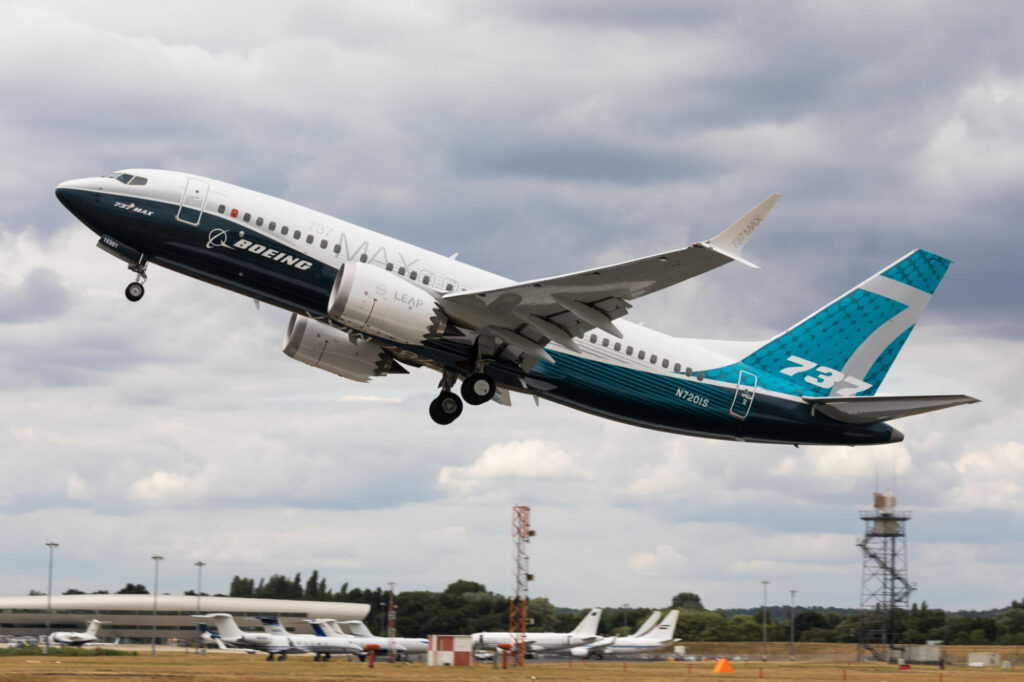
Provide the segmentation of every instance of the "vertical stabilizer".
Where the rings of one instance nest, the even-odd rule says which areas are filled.
[[[243,633],[236,623],[232,615],[227,613],[214,613],[203,617],[211,619],[217,629],[217,633],[222,638],[232,640],[242,637]]]
[[[661,612],[655,609],[648,617],[638,628],[632,635],[634,637],[642,637],[647,635],[655,626],[658,623],[661,616]]]
[[[570,634],[587,636],[596,635],[600,620],[602,609],[598,608],[594,608],[583,618]]]
[[[763,388],[808,397],[874,395],[952,261],[927,251],[917,249],[871,277],[784,332],[766,342],[737,365],[707,372],[708,377],[732,381],[741,369],[753,370]]]
[[[102,621],[95,619],[89,620],[89,622],[85,632],[86,636],[96,637],[102,624]]]
[[[646,635],[645,639],[652,639],[661,642],[669,641],[675,638],[675,631],[679,615],[678,609],[672,609],[666,615],[662,621]]]

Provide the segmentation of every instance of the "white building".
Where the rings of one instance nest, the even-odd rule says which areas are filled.
[[[95,618],[106,622],[100,630],[101,640],[120,638],[124,641],[151,641],[155,621],[157,640],[164,641],[172,639],[191,641],[197,637],[196,622],[192,615],[198,613],[225,612],[233,614],[242,629],[262,629],[259,623],[245,618],[266,615],[277,615],[288,629],[300,632],[313,632],[303,620],[309,618],[334,618],[340,620],[363,620],[369,612],[370,605],[344,602],[286,600],[203,596],[199,602],[196,596],[159,595],[156,600],[156,615],[154,619],[154,596],[142,594],[90,594],[86,595],[52,595],[51,600],[50,630],[83,630],[86,621]],[[47,596],[0,597],[0,635],[42,635],[46,633]]]

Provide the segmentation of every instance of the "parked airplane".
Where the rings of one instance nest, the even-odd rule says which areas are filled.
[[[651,612],[647,619],[641,624],[631,636],[634,637],[643,637],[657,625],[662,613],[656,610]]]
[[[674,634],[679,615],[678,610],[672,609],[665,616],[658,625],[645,634],[626,637],[615,637],[605,638],[598,641],[571,649],[571,655],[578,657],[595,658],[602,658],[606,656],[640,654],[659,651],[674,640]]]
[[[49,635],[49,641],[50,645],[79,647],[88,644],[94,643],[98,641],[97,634],[103,622],[96,619],[88,621],[86,630],[82,631],[60,631],[54,632]]]
[[[344,621],[340,622],[335,619],[316,619],[309,621],[318,634],[322,630],[327,634],[351,637],[365,648],[366,644],[374,643],[379,646],[378,651],[385,654],[389,652],[392,640],[394,641],[396,654],[400,656],[407,656],[413,654],[427,654],[429,640],[425,638],[395,637],[375,636],[363,622],[358,620]]]
[[[262,623],[265,632],[271,635],[286,637],[297,652],[304,652],[315,653],[315,661],[330,660],[332,654],[349,654],[364,655],[365,651],[362,644],[351,637],[343,635],[335,635],[327,636],[317,633],[313,635],[289,633],[281,624],[277,616],[261,616],[257,618]]]
[[[288,653],[307,653],[307,651],[294,646],[289,636],[264,632],[246,632],[241,630],[230,613],[213,613],[204,615],[194,615],[195,618],[212,620],[217,628],[214,638],[226,645],[231,647],[268,653],[266,660],[273,660],[276,653],[278,657],[277,660],[285,660]]]
[[[283,350],[289,357],[356,381],[409,371],[403,365],[428,367],[441,373],[440,394],[430,403],[430,416],[439,424],[449,424],[462,413],[463,403],[510,402],[510,392],[521,392],[622,422],[680,434],[756,442],[860,445],[899,442],[904,436],[886,420],[977,401],[966,395],[878,396],[876,392],[951,262],[925,250],[913,251],[782,333],[764,341],[742,342],[679,338],[621,320],[634,300],[736,260],[750,266],[741,251],[780,196],[774,193],[715,238],[683,248],[622,263],[520,283],[277,198],[204,177],[165,170],[125,170],[106,176],[67,181],[56,187],[57,198],[100,238],[97,246],[127,263],[136,278],[124,292],[132,302],[141,299],[150,262],[293,312]],[[453,390],[461,378],[461,399]]]
[[[565,650],[577,646],[600,640],[602,638],[596,634],[599,625],[602,609],[596,608],[590,611],[570,633],[539,632],[526,632],[526,649],[531,652],[551,652]],[[495,649],[500,643],[515,644],[511,633],[505,631],[501,632],[479,632],[471,635],[474,648]]]

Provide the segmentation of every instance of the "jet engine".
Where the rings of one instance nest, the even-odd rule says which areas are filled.
[[[293,313],[290,319],[282,352],[290,357],[307,364],[359,382],[366,382],[375,376],[381,376],[391,373],[408,373],[406,369],[396,362],[388,351],[372,341],[362,340],[355,342],[344,332],[327,325]]]
[[[405,344],[418,344],[427,339],[444,336],[448,325],[448,320],[434,297],[427,291],[392,273],[373,266],[351,262],[340,267],[331,291],[327,310],[330,317],[353,329]]]

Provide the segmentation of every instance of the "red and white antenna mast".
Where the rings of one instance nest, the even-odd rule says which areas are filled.
[[[526,630],[528,623],[528,584],[534,577],[529,571],[528,542],[536,534],[530,527],[530,508],[526,506],[514,506],[513,511],[512,533],[514,542],[515,562],[515,578],[516,584],[514,596],[510,598],[509,621],[509,630],[513,643],[513,665],[521,666],[525,664]]]
[[[388,582],[390,590],[387,612],[388,661],[393,663],[396,659],[396,625],[397,607],[395,601],[395,582]]]

